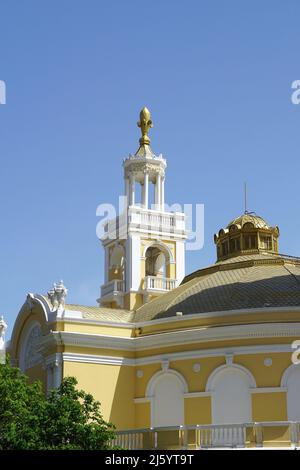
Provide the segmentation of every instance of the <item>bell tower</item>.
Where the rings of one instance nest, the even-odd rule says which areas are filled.
[[[125,195],[125,204],[124,211],[115,219],[108,222],[105,228],[105,234],[101,239],[105,252],[105,284],[101,286],[101,296],[98,301],[101,306],[135,309],[152,299],[178,286],[185,275],[185,244],[186,234],[184,213],[166,211],[164,186],[167,163],[161,154],[156,157],[150,146],[149,130],[153,126],[149,110],[145,106],[140,113],[140,121],[136,124],[140,127],[142,136],[139,140],[139,147],[136,153],[123,160]]]

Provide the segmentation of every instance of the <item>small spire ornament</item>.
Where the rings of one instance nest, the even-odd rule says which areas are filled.
[[[153,127],[153,124],[151,118],[150,111],[146,108],[148,107],[145,107],[141,110],[140,115],[140,121],[136,124],[140,127],[142,135],[142,136],[139,140],[140,146],[149,145],[150,145],[150,139],[148,136],[149,129]]]

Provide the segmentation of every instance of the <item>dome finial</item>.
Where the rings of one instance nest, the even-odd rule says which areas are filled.
[[[149,145],[150,145],[150,138],[148,137],[148,133],[150,128],[154,126],[153,125],[151,118],[150,111],[146,108],[148,107],[145,107],[141,110],[140,115],[140,120],[137,124],[141,129],[142,136],[139,140],[140,144],[140,146]]]

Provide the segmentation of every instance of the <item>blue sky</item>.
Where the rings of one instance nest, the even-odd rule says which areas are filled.
[[[299,179],[300,107],[291,103],[291,82],[300,78],[299,47],[300,4],[297,0],[205,1],[154,0],[150,2],[113,0],[109,1],[79,0],[26,1],[8,0],[1,3],[0,54],[0,80],[5,80],[7,88],[7,104],[0,106],[1,211],[0,252],[0,310],[11,327],[28,291],[45,293],[56,280],[63,279],[69,289],[68,302],[94,305],[103,279],[103,252],[95,232],[97,221],[95,213],[97,205],[103,202],[115,203],[123,187],[122,158],[137,150],[139,131],[136,126],[140,109],[145,105],[150,108],[155,127],[151,131],[152,147],[156,153],[162,152],[167,159],[166,202],[205,203],[205,244],[201,251],[187,253],[186,273],[216,261],[212,234],[243,211],[243,182],[247,179],[249,207],[281,229],[280,251],[300,256]]]

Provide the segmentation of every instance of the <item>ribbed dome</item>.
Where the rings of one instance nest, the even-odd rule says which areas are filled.
[[[247,212],[234,219],[228,224],[226,228],[230,229],[230,226],[235,225],[239,226],[241,228],[247,223],[252,223],[254,226],[254,228],[269,229],[271,228],[269,224],[261,217],[254,213],[247,213]]]
[[[267,253],[249,256],[240,256],[232,260],[228,260],[200,270],[188,275],[180,286],[158,298],[144,305],[136,311],[135,322],[154,320],[160,318],[176,316],[176,312],[180,312],[184,315],[191,314],[231,311],[243,309],[249,310],[271,308],[300,307],[300,259],[282,255]]]

